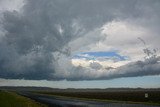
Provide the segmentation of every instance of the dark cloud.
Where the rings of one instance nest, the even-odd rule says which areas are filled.
[[[3,16],[0,23],[2,28],[1,32],[6,34],[0,38],[0,78],[33,79],[45,79],[49,80],[66,79],[71,80],[106,79],[126,76],[151,75],[159,74],[158,62],[153,63],[139,62],[134,63],[130,65],[127,65],[117,69],[123,69],[119,70],[118,74],[109,75],[107,74],[103,75],[93,72],[89,69],[84,68],[80,66],[78,67],[74,67],[70,64],[69,72],[65,65],[60,65],[59,58],[63,56],[68,57],[71,53],[68,44],[75,39],[83,36],[87,33],[101,26],[105,23],[109,21],[122,19],[132,17],[141,17],[140,12],[135,11],[137,10],[136,6],[137,2],[136,0],[131,1],[125,0],[121,1],[117,0],[99,0],[77,0],[79,1],[71,0],[27,0],[21,11],[3,11]],[[95,64],[97,69],[97,66],[101,68],[99,64]],[[94,68],[95,63],[93,63],[91,68]],[[60,27],[64,31],[60,33]],[[99,41],[99,38],[97,39],[93,41]],[[122,75],[120,71],[124,71]],[[63,70],[59,69],[63,67]],[[149,70],[153,72],[149,72]]]

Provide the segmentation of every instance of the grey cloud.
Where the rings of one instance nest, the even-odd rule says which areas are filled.
[[[90,65],[90,67],[97,70],[102,68],[102,65],[96,62],[91,62]]]
[[[88,69],[80,66],[74,70],[77,72],[72,72],[70,76],[66,78],[68,79],[67,80],[75,81],[76,80],[106,80],[119,78],[130,77],[144,76],[155,75],[160,75],[160,57],[158,57],[154,58],[148,59],[144,61],[140,61],[132,62],[123,66],[117,68],[101,69],[100,70],[96,69]]]
[[[88,69],[81,67],[75,67],[70,64],[69,57],[72,52],[72,48],[74,48],[74,44],[70,45],[73,42],[80,39],[79,45],[84,38],[89,41],[87,45],[95,43],[102,39],[98,37],[92,33],[89,33],[93,31],[101,26],[106,22],[119,19],[142,17],[140,13],[136,11],[137,0],[130,1],[126,0],[118,1],[120,0],[100,0],[102,1],[94,0],[81,0],[77,1],[73,0],[27,0],[24,5],[20,11],[5,11],[1,13],[2,17],[0,24],[1,24],[3,30],[0,31],[6,34],[0,38],[0,78],[33,79],[45,79],[49,80],[64,79],[72,80],[95,79],[102,79],[103,75],[98,74],[92,69]],[[66,63],[70,65],[69,67],[61,64],[60,61],[61,59],[63,63],[63,59],[59,57],[66,55],[67,62]],[[156,65],[160,65],[156,63],[148,68],[153,68],[153,66],[156,66],[155,68],[160,69]],[[76,47],[77,50],[85,45],[85,43]],[[63,33],[59,32],[59,30],[57,26],[61,26]],[[92,34],[88,37],[81,38],[87,35],[88,33]],[[139,65],[133,64],[137,69]],[[124,68],[119,69],[126,69],[127,74],[129,69]],[[144,67],[146,63],[142,62],[142,64]],[[111,77],[117,77],[111,75]]]

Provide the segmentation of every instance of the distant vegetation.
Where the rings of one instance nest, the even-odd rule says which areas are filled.
[[[22,96],[15,94],[17,93],[12,92],[2,91],[0,89],[0,107],[46,107],[46,106],[36,102],[28,98],[26,98]]]

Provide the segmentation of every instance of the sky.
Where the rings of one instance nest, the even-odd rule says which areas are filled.
[[[0,0],[0,86],[43,86],[57,88],[94,88],[129,87],[156,88],[160,87],[160,35],[159,37],[160,31],[160,0],[134,0],[130,1],[126,0],[50,0]]]

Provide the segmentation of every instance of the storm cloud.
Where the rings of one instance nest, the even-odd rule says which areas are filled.
[[[160,14],[156,14],[160,9],[159,7],[160,3],[158,0],[152,1],[140,1],[134,0],[130,1],[126,0],[99,0],[77,0],[79,1],[71,0],[23,0],[24,4],[19,11],[15,10],[3,10],[0,14],[0,78],[11,79],[26,79],[39,80],[43,79],[50,80],[60,80],[64,79],[69,80],[83,80],[106,79],[110,79],[124,77],[144,76],[149,75],[160,75],[160,65],[159,61],[160,59],[158,55],[153,57],[148,58],[142,61],[140,60],[128,63],[128,64],[112,69],[103,68],[103,66],[97,62],[90,63],[90,67],[74,66],[71,62],[72,57],[75,53],[79,52],[83,52],[91,49],[94,45],[108,39],[106,38],[110,35],[102,33],[102,29],[105,24],[115,21],[119,21],[124,20],[129,22],[135,20],[134,24],[141,24],[141,26],[147,26],[147,28],[155,32],[155,36],[159,41],[158,30],[159,26],[154,21],[160,22]],[[145,25],[144,24],[146,21],[148,14],[156,18],[153,22],[149,22]],[[149,8],[146,9],[147,5]]]

